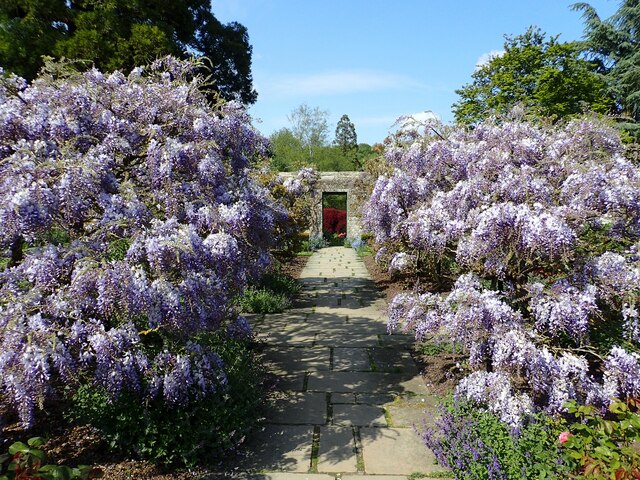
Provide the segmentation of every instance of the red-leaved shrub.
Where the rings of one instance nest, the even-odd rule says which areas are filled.
[[[323,231],[330,234],[336,233],[337,234],[342,233],[346,233],[347,211],[333,208],[323,208]]]

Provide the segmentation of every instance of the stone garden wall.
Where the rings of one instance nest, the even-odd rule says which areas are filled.
[[[312,214],[310,232],[310,238],[322,236],[322,193],[347,193],[347,239],[354,239],[359,238],[362,232],[361,209],[369,194],[367,187],[373,180],[367,172],[320,172],[320,179],[312,195]],[[292,173],[283,172],[279,174],[285,178],[296,175]]]

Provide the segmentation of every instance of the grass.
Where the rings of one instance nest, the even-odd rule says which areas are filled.
[[[456,354],[461,353],[461,348],[456,344],[449,341],[441,341],[429,340],[416,345],[416,350],[419,354],[430,357],[439,355],[444,353],[449,354]]]
[[[311,453],[311,464],[308,473],[318,473],[318,460],[319,454],[320,432],[320,427],[315,425],[313,432],[312,444]]]
[[[260,313],[264,314],[281,313],[291,307],[293,298],[301,291],[302,287],[294,278],[276,269],[274,269],[263,276],[260,281],[246,289],[242,296],[236,300],[241,310],[245,313]]]
[[[424,478],[438,478],[453,479],[451,472],[441,471],[434,472],[426,473],[418,472],[414,472],[407,476],[407,480],[418,480]]]

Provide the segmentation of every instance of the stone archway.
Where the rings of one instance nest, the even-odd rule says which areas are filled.
[[[372,176],[367,172],[345,171],[341,172],[318,172],[320,178],[311,194],[312,207],[309,238],[317,238],[322,236],[322,201],[323,193],[347,193],[347,239],[352,240],[360,238],[362,231],[362,206],[369,196],[368,188],[373,182]],[[279,176],[285,179],[296,177],[296,172],[280,172]]]
[[[316,238],[322,236],[322,201],[323,193],[345,193],[347,196],[347,231],[346,238],[352,240],[360,238],[362,231],[361,209],[363,204],[367,197],[366,186],[370,178],[369,174],[365,172],[319,172],[320,178],[312,194],[312,215],[310,229],[310,238]]]

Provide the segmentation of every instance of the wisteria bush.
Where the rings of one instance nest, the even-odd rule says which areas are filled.
[[[267,152],[267,141],[253,129],[245,110],[235,103],[211,104],[200,90],[204,80],[192,74],[195,64],[166,57],[126,75],[118,71],[107,76],[94,69],[80,75],[58,67],[43,74],[30,85],[12,75],[4,75],[0,87],[0,269],[0,401],[5,412],[15,411],[25,428],[31,426],[48,398],[69,398],[81,385],[99,390],[115,405],[120,398],[133,398],[146,408],[160,402],[168,409],[188,410],[193,405],[227,396],[231,381],[229,367],[214,345],[197,341],[205,334],[237,340],[250,337],[250,328],[237,313],[233,301],[251,278],[258,278],[270,261],[269,250],[278,239],[273,230],[287,219],[287,211],[252,177],[252,165]]]
[[[305,167],[296,172],[295,176],[284,178],[268,168],[259,169],[257,176],[259,183],[267,188],[274,199],[288,211],[287,220],[276,223],[275,233],[278,239],[276,252],[279,257],[286,257],[294,255],[303,249],[303,242],[309,237],[302,232],[309,228],[312,215],[312,195],[313,189],[319,179],[319,175],[313,168]]]
[[[197,397],[191,400],[187,408],[174,406],[160,398],[149,401],[140,402],[136,392],[123,392],[115,401],[104,388],[89,384],[81,386],[73,397],[73,407],[66,416],[72,421],[91,424],[100,430],[112,448],[128,455],[134,455],[160,463],[192,466],[204,460],[217,459],[229,454],[241,443],[255,425],[256,412],[260,410],[263,394],[261,386],[263,371],[254,354],[242,339],[231,339],[224,335],[215,334],[201,336],[200,343],[212,348],[224,362],[227,380],[223,394]]]
[[[524,417],[534,412],[561,413],[570,398],[605,410],[612,399],[640,396],[639,299],[640,169],[625,159],[623,146],[614,128],[596,118],[586,117],[553,126],[529,124],[515,117],[488,121],[471,130],[434,126],[424,130],[438,134],[405,133],[387,145],[385,156],[394,173],[379,178],[364,211],[364,222],[379,246],[377,257],[395,271],[411,271],[419,276],[450,277],[450,289],[438,292],[422,288],[396,296],[389,308],[389,330],[413,331],[417,338],[440,338],[462,344],[468,356],[467,374],[458,385],[456,395],[498,415],[507,425],[518,426]]]

